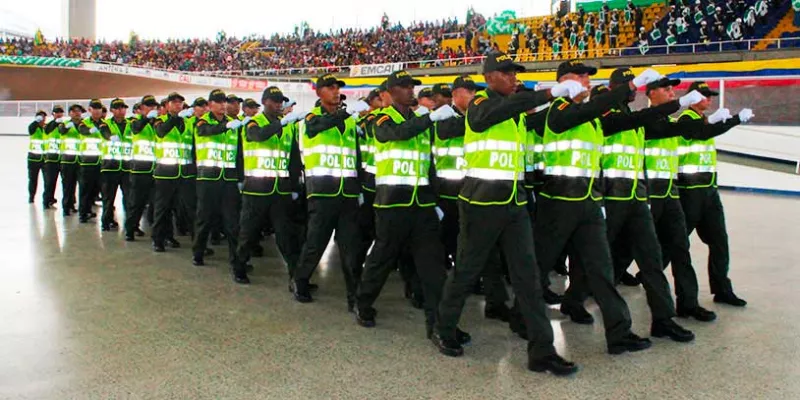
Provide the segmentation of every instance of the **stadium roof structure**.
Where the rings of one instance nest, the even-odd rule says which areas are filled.
[[[33,38],[37,29],[34,23],[20,16],[5,10],[0,10],[0,38],[10,37],[13,38]]]

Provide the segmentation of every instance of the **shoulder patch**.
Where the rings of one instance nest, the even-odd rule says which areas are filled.
[[[252,121],[248,123],[247,127],[249,128],[255,126],[259,125],[256,122]]]
[[[568,102],[564,102],[558,106],[558,110],[561,111],[562,111],[569,106],[569,104]]]
[[[310,119],[311,119],[316,115],[312,113],[309,113],[305,118],[306,121],[310,121]]]
[[[204,125],[208,123],[206,121],[201,119],[202,120],[200,120],[196,123],[196,127],[197,125],[198,127]]]
[[[486,98],[488,97],[476,97],[474,101],[473,100],[473,104],[477,106],[478,105],[482,102],[488,99]]]
[[[376,125],[379,126],[383,123],[390,119],[390,117],[385,115],[381,117],[376,121]]]

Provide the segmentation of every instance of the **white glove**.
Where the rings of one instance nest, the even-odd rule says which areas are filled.
[[[251,117],[247,116],[241,122],[241,124],[246,126],[251,120]]]
[[[115,142],[119,142],[121,141],[119,137],[120,136],[115,135],[110,137],[110,141]]]
[[[364,199],[363,193],[360,193],[358,197],[358,204],[359,206],[363,205],[365,200]]]
[[[151,110],[146,116],[146,118],[150,119],[155,118],[158,116],[158,111],[156,110]]]
[[[86,112],[81,115],[81,119],[86,119],[91,117],[91,113],[87,112]]]
[[[242,122],[238,120],[232,120],[227,123],[226,126],[229,129],[237,129],[241,126]]]
[[[369,105],[365,102],[361,100],[358,101],[352,105],[348,106],[346,110],[349,115],[357,114],[361,112],[369,110]]]
[[[74,123],[71,121],[67,122],[64,126],[68,129],[72,129],[74,127]]]
[[[725,108],[720,108],[715,112],[708,117],[708,124],[715,124],[719,122],[723,122],[731,117],[729,110]]]
[[[438,121],[442,121],[456,116],[457,114],[450,105],[445,105],[433,111],[429,116],[431,120],[435,122]]]
[[[56,122],[60,124],[63,123],[64,123],[70,119],[67,117],[61,117],[56,120]]]
[[[427,107],[421,106],[420,105],[416,111],[416,113],[419,117],[420,116],[426,115],[430,113],[430,111]]]
[[[37,115],[35,118],[35,122],[39,123],[43,121],[44,119],[45,118],[40,115]]]
[[[93,128],[90,128],[89,132],[92,134],[98,133],[100,131],[95,127],[91,127]]]
[[[743,108],[738,115],[742,123],[746,123],[747,122],[755,116],[752,110],[748,108]]]
[[[698,103],[706,99],[706,97],[696,90],[693,91],[679,98],[679,102],[681,107],[687,107]]]
[[[633,79],[633,83],[635,87],[640,87],[644,86],[661,78],[661,75],[657,71],[648,68]]]
[[[551,94],[553,98],[564,97],[575,98],[581,93],[587,90],[582,84],[577,81],[573,80],[566,80],[566,81],[559,83],[552,88],[551,89]]]
[[[194,113],[194,112],[193,108],[190,108],[183,110],[180,112],[178,114],[179,117],[184,118],[191,117]]]
[[[242,191],[244,187],[244,183],[242,182],[237,182],[237,186],[239,191],[241,192]]]
[[[299,194],[296,192],[292,192],[291,195],[291,197],[293,201],[298,199],[299,198]]]
[[[285,126],[295,121],[296,120],[294,116],[295,112],[293,111],[282,118],[281,121],[280,120],[282,126]]]
[[[440,222],[443,219],[444,215],[444,214],[440,207],[436,206],[435,209],[437,216]]]

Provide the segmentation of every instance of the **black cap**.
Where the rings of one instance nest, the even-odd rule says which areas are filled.
[[[119,98],[114,98],[116,99],[113,99],[110,105],[111,109],[128,108],[128,106],[123,100]]]
[[[80,111],[80,112],[84,112],[87,110],[81,105],[76,103],[71,105],[70,105],[68,110],[71,112],[75,110],[76,109]]]
[[[380,90],[376,88],[376,89],[371,90],[366,97],[365,101],[368,103],[369,103],[373,100],[380,97]]]
[[[452,90],[448,84],[442,83],[438,83],[440,84],[435,84],[432,89],[432,93],[435,94],[439,94],[446,97],[452,97]]]
[[[470,90],[482,90],[484,87],[475,83],[471,77],[464,75],[466,76],[461,76],[456,78],[453,83],[453,90],[460,88],[464,88]]]
[[[316,85],[317,88],[332,86],[344,87],[346,85],[344,81],[340,80],[332,74],[326,74],[317,78]]]
[[[227,95],[226,100],[226,102],[230,103],[235,102],[242,103],[244,100],[236,95],[231,93],[232,94]]]
[[[486,56],[483,65],[483,74],[498,71],[511,72],[509,71],[523,72],[527,69],[523,65],[515,63],[511,57],[504,53],[500,52],[493,52]]]
[[[593,75],[597,73],[597,68],[586,65],[580,61],[576,60],[570,60],[561,63],[558,67],[557,72],[557,80],[563,76],[569,73],[582,74],[586,73],[590,75]]]
[[[610,90],[606,85],[600,84],[601,85],[597,85],[592,88],[590,93],[592,97],[596,96],[602,93],[610,91]]]
[[[133,111],[137,111],[140,108],[141,104],[140,102],[135,102],[137,103],[134,103],[133,107]]]
[[[168,102],[167,98],[164,98],[160,100],[159,105],[161,107],[166,107],[166,106]]]
[[[48,116],[47,115],[47,112],[43,110],[38,110],[35,115],[35,116],[39,116],[40,115],[44,117]]]
[[[384,92],[388,90],[388,79],[386,80],[384,80],[377,88],[378,91],[380,92]]]
[[[154,96],[150,95],[146,95],[141,99],[140,106],[142,105],[149,106],[158,106],[159,104],[156,100]]]
[[[176,100],[185,101],[185,99],[183,96],[176,92],[171,92],[167,97],[167,101],[171,102],[172,101]]]
[[[289,100],[282,92],[280,88],[273,86],[266,88],[262,94],[262,101],[269,99],[281,103],[285,102]]]
[[[672,86],[676,86],[680,84],[681,80],[679,79],[671,79],[667,77],[663,77],[658,80],[650,83],[646,85],[646,93],[649,93],[651,90],[664,87]]]
[[[710,89],[707,83],[703,81],[696,81],[691,84],[687,90],[687,92],[692,92],[690,91],[696,90],[706,97],[713,96],[717,96],[719,93]]]
[[[253,99],[252,98],[248,98],[244,100],[243,105],[244,107],[251,108],[259,108],[260,106],[260,104]]]
[[[210,102],[226,102],[226,96],[225,94],[222,90],[216,89],[209,93],[208,100]]]
[[[428,87],[427,87],[420,90],[417,96],[417,98],[432,97],[433,93],[432,89]]]
[[[619,85],[627,83],[633,80],[635,76],[632,71],[628,68],[618,68],[613,71],[610,77],[609,83],[612,85]]]
[[[58,105],[56,106],[54,106],[52,110],[53,113],[62,113],[64,112],[64,108],[62,106]]]
[[[411,107],[415,107],[419,105],[419,103],[417,99],[415,98],[413,99],[412,100]]]
[[[91,108],[98,109],[102,109],[103,105],[101,101],[97,99],[92,99],[89,103],[89,107]]]
[[[408,72],[403,70],[393,72],[387,79],[386,84],[387,88],[390,88],[394,86],[403,86],[410,85],[414,86],[419,85],[422,83],[421,81],[412,77]]]
[[[107,109],[104,105],[101,110],[102,110],[103,113],[107,113],[108,110]]]
[[[202,97],[198,97],[193,101],[192,106],[192,107],[196,107],[201,106],[199,107],[204,107],[208,105],[208,101],[204,98]]]

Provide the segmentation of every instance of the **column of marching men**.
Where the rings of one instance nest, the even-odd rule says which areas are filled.
[[[308,112],[297,111],[277,86],[265,89],[260,103],[216,90],[187,106],[183,96],[173,92],[160,102],[148,94],[133,106],[133,117],[126,117],[128,106],[122,99],[111,100],[109,117],[101,101],[91,100],[87,111],[79,104],[53,108],[51,120],[40,110],[29,127],[29,201],[33,203],[40,169],[44,178],[43,209],[54,208],[57,178],[61,175],[64,217],[77,212],[82,224],[96,217],[91,207],[102,191],[102,231],[118,229],[114,207],[118,187],[122,192],[125,241],[136,241],[146,209],[152,210],[152,243],[154,252],[180,247],[175,235],[192,236],[192,264],[202,267],[213,253],[208,241],[223,237],[228,243],[228,263],[235,283],[248,284],[252,257],[262,254],[261,239],[274,230],[277,247],[285,262],[293,299],[308,304],[317,286],[310,281],[332,236],[339,249],[347,306],[361,327],[375,327],[377,312],[374,306],[391,271],[399,270],[413,305],[424,310],[426,335],[443,355],[460,356],[472,338],[458,327],[466,299],[481,280],[486,297],[485,317],[508,322],[510,329],[528,341],[528,369],[563,375],[576,373],[577,365],[558,356],[545,304],[560,304],[560,311],[578,324],[594,323],[583,304],[593,296],[603,317],[609,354],[646,350],[652,342],[633,333],[629,308],[615,286],[642,284],[652,314],[651,335],[688,343],[696,336],[674,321],[675,316],[711,322],[717,315],[699,305],[697,279],[689,251],[689,235],[694,229],[709,247],[708,274],[714,302],[741,307],[747,303],[735,295],[728,273],[729,251],[723,210],[717,188],[714,138],[755,116],[748,108],[735,115],[723,107],[706,116],[715,93],[705,82],[694,82],[679,100],[672,89],[681,82],[648,69],[636,76],[626,67],[613,71],[608,85],[590,86],[590,78],[598,70],[575,60],[560,64],[554,88],[530,91],[515,76],[526,69],[503,53],[492,53],[483,64],[484,88],[466,76],[413,93],[421,82],[404,71],[395,72],[365,98],[346,106],[339,89],[345,84],[330,74],[316,79],[317,104]],[[566,274],[563,263],[569,257],[569,288],[560,296],[549,289],[551,270]],[[628,108],[642,90],[650,106],[636,112]],[[672,264],[676,301],[663,271]],[[634,259],[640,272],[634,276],[626,272]],[[514,301],[509,300],[506,282],[510,283]]]

